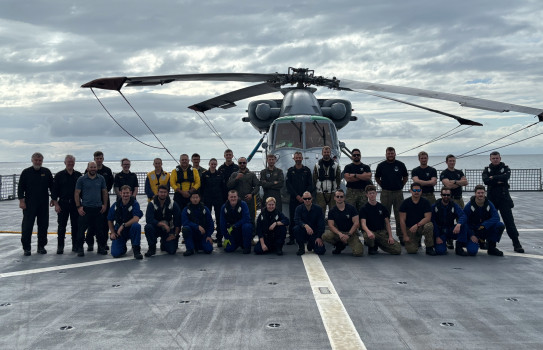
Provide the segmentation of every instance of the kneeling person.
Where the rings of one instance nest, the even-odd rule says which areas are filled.
[[[313,198],[310,192],[304,192],[302,197],[304,202],[303,205],[298,206],[295,211],[295,221],[294,232],[299,249],[296,254],[301,255],[305,254],[305,244],[307,241],[307,248],[309,251],[314,250],[316,254],[321,255],[325,254],[326,250],[324,243],[321,238],[324,232],[325,226],[323,209],[319,206],[312,203]]]
[[[359,215],[363,232],[364,241],[369,247],[368,251],[370,255],[377,254],[378,248],[390,254],[397,255],[401,254],[401,244],[393,239],[390,223],[390,214],[386,207],[384,206],[376,200],[377,192],[375,185],[368,185],[365,189],[368,201],[361,209]]]
[[[133,254],[136,259],[143,259],[140,246],[141,236],[141,226],[138,222],[143,215],[138,202],[132,196],[131,188],[127,185],[123,185],[120,189],[121,197],[110,209],[107,217],[112,243],[111,252],[112,256],[116,258],[121,256],[127,252],[126,242],[130,239],[132,244]]]
[[[162,185],[158,187],[158,194],[154,196],[152,200],[147,206],[146,215],[145,235],[150,249],[145,254],[146,258],[156,254],[157,240],[159,236],[161,240],[161,250],[165,251],[169,254],[175,254],[178,247],[178,241],[181,228],[181,211],[177,203],[170,199],[168,186]]]
[[[182,215],[182,233],[185,241],[186,251],[182,254],[185,256],[189,256],[202,249],[206,254],[210,254],[213,250],[213,241],[211,237],[214,230],[214,223],[209,209],[200,202],[200,196],[198,192],[192,192],[189,198],[190,202],[183,210]]]
[[[223,246],[226,252],[233,252],[239,247],[243,247],[243,254],[249,254],[251,251],[251,247],[253,235],[253,226],[251,218],[249,214],[249,209],[247,203],[239,199],[237,190],[230,190],[228,193],[228,199],[225,204],[221,207],[220,220],[220,229],[223,236]]]
[[[466,216],[463,211],[463,209],[451,200],[451,190],[444,186],[441,190],[441,199],[436,202],[432,207],[432,220],[434,233],[435,249],[437,255],[443,255],[447,254],[447,240],[456,240],[456,254],[463,256],[467,255],[463,248],[467,241],[466,222]]]
[[[468,227],[468,231],[467,250],[468,254],[473,256],[477,254],[479,247],[479,240],[486,239],[488,244],[487,253],[490,255],[503,256],[503,252],[499,250],[496,246],[500,240],[506,226],[500,220],[498,212],[492,203],[487,198],[485,194],[485,188],[482,184],[475,187],[475,196],[471,197],[470,202],[465,206],[464,211],[467,217]]]
[[[262,210],[258,217],[257,217],[256,230],[259,240],[254,249],[255,254],[266,254],[264,253],[275,251],[277,255],[283,255],[282,249],[285,242],[286,232],[286,228],[289,224],[289,220],[281,211],[276,208],[276,200],[273,196],[266,199],[266,209]]]
[[[336,205],[328,212],[328,223],[329,229],[323,234],[322,239],[327,242],[334,245],[336,249],[331,253],[336,254],[340,254],[343,249],[348,245],[352,248],[352,255],[358,257],[363,256],[364,248],[358,236],[357,232],[360,224],[359,221],[359,216],[355,207],[345,202],[345,194],[342,189],[338,189],[335,193],[335,199]]]
[[[400,225],[406,250],[410,254],[416,254],[418,250],[418,243],[423,235],[425,238],[426,254],[434,256],[436,255],[434,248],[433,235],[433,225],[431,222],[431,207],[429,201],[421,197],[422,190],[420,184],[416,183],[412,183],[410,187],[411,189],[411,196],[403,201],[399,209],[400,215]]]

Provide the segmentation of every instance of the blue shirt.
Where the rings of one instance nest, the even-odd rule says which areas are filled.
[[[81,191],[81,205],[85,207],[100,207],[103,205],[102,200],[102,189],[106,190],[106,185],[104,177],[98,174],[94,178],[90,178],[87,173],[77,179],[76,185],[76,189]]]

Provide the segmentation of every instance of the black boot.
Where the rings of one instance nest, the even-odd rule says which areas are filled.
[[[149,249],[148,250],[145,254],[145,257],[150,257],[156,254],[156,244],[152,244],[154,245],[149,245]]]
[[[107,255],[108,253],[106,249],[105,250],[105,246],[101,246],[99,245],[98,247],[97,254],[103,255]]]
[[[452,249],[451,250],[455,248],[453,242],[453,240],[451,239],[447,239],[446,241],[446,245],[448,249]]]
[[[57,254],[63,254],[64,250],[64,245],[60,245],[60,243],[57,247]]]
[[[426,247],[426,254],[431,256],[435,256],[437,255],[433,246],[431,247]]]
[[[378,254],[378,246],[376,244],[372,247],[368,247],[368,254],[370,255],[374,255]]]
[[[487,248],[487,244],[485,239],[479,239],[479,248],[482,250],[486,250]]]
[[[299,244],[299,247],[297,253],[296,251],[296,255],[300,256],[304,254],[305,254],[305,246],[303,244]]]
[[[513,242],[514,251],[518,253],[523,253],[525,252],[520,242],[517,237]]]
[[[295,244],[295,240],[293,235],[290,235],[289,237],[289,241],[285,244],[289,245],[293,245]]]
[[[501,256],[503,256],[503,252],[499,250],[496,246],[496,242],[494,242],[488,241],[488,247],[487,251],[488,255]]]
[[[332,254],[338,255],[336,254],[341,254],[341,253],[346,247],[346,245],[341,242],[337,243],[336,242],[335,248],[332,252]]]
[[[139,260],[143,259],[143,255],[141,253],[141,247],[139,246],[132,246],[133,250],[134,258]]]
[[[43,247],[38,247],[37,252],[39,254],[47,254],[47,250]]]
[[[462,243],[457,241],[455,251],[456,255],[463,256],[467,256],[467,254],[464,250],[463,248],[463,244]]]
[[[195,252],[192,248],[191,250],[186,250],[183,254],[183,256],[190,256],[195,254]]]

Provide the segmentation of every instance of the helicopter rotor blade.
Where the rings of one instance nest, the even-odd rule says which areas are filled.
[[[467,119],[445,112],[440,111],[435,109],[433,109],[409,102],[393,98],[388,96],[372,93],[365,91],[357,91],[360,93],[377,97],[390,100],[422,109],[435,113],[443,115],[454,119],[458,121],[461,125],[484,126],[481,123]]]
[[[264,83],[255,85],[230,92],[187,107],[198,112],[203,112],[215,108],[220,108],[227,109],[236,106],[235,102],[248,98],[264,94],[280,91],[280,84]]]
[[[543,121],[543,109],[539,109],[530,107],[500,102],[491,100],[476,98],[468,96],[459,95],[428,90],[390,85],[356,81],[344,79],[339,82],[339,90],[369,90],[381,92],[386,92],[406,95],[450,101],[459,103],[461,106],[497,112],[506,112],[513,111],[526,114],[535,115],[539,117],[540,121]]]

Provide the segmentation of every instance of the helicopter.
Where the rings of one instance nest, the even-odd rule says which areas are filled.
[[[237,101],[269,93],[279,92],[283,94],[283,99],[268,99],[251,101],[246,111],[248,115],[241,120],[248,122],[263,136],[248,157],[249,162],[261,146],[265,154],[274,154],[277,158],[276,166],[284,171],[294,165],[293,154],[297,151],[303,152],[304,164],[312,170],[320,157],[323,146],[329,146],[333,157],[339,162],[342,153],[350,157],[350,151],[338,137],[338,131],[352,121],[356,121],[357,117],[352,115],[353,110],[351,102],[345,99],[333,99],[315,98],[316,86],[339,91],[355,91],[419,108],[454,119],[462,125],[483,126],[480,123],[448,113],[380,94],[383,92],[456,102],[461,106],[497,112],[506,112],[513,111],[537,116],[539,121],[543,121],[543,109],[536,108],[453,94],[414,88],[318,76],[311,69],[289,67],[287,73],[210,73],[133,77],[116,77],[95,79],[81,86],[85,88],[95,88],[120,91],[124,87],[152,86],[168,84],[177,81],[229,81],[261,83],[223,94],[187,107],[197,112],[204,112],[216,108],[226,109],[235,107]],[[288,203],[286,189],[282,201]]]

